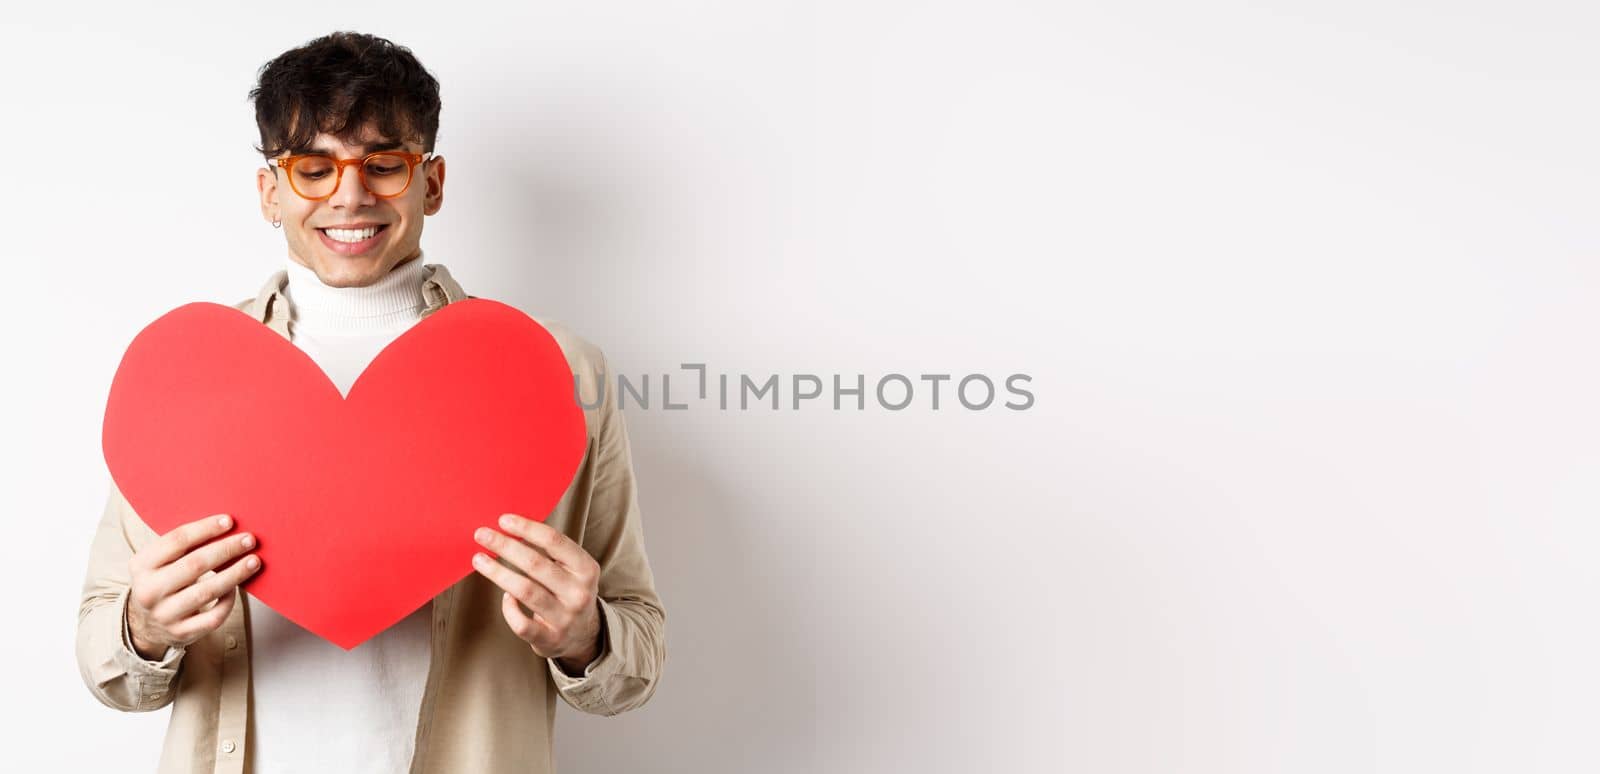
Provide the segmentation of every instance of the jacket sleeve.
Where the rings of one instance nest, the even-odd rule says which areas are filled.
[[[131,583],[128,563],[134,550],[127,533],[125,520],[132,515],[113,483],[91,545],[88,568],[82,591],[76,639],[76,656],[81,676],[90,691],[101,703],[118,710],[137,712],[156,710],[172,703],[184,650],[169,648],[160,662],[147,661],[132,650],[127,634],[125,614]]]
[[[579,677],[566,674],[553,658],[545,661],[563,700],[576,710],[609,717],[643,706],[654,692],[665,663],[665,616],[647,557],[626,428],[614,390],[601,388],[600,424],[582,545],[601,567],[598,600],[602,621],[600,654]],[[599,355],[599,384],[610,378],[603,355]]]

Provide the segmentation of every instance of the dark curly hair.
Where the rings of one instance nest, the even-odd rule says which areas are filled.
[[[279,55],[259,69],[257,86],[248,95],[254,103],[261,142],[256,149],[269,159],[288,151],[307,148],[318,134],[326,132],[351,145],[359,141],[358,133],[370,123],[387,139],[419,141],[424,152],[433,151],[441,107],[438,82],[407,48],[373,35],[342,31],[323,36]]]

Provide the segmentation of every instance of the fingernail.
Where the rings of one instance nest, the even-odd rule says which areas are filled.
[[[232,522],[230,517],[226,515],[221,515],[218,520],[218,524],[225,529],[231,527]]]
[[[488,561],[487,556],[481,553],[474,553],[473,560],[474,564],[479,565],[486,565]]]
[[[508,528],[514,528],[516,525],[516,518],[509,514],[505,514],[500,517],[499,521],[502,527]]]
[[[475,539],[480,542],[487,543],[492,539],[492,532],[486,528],[479,528],[475,533]]]
[[[254,556],[250,556],[245,560],[247,568],[253,570],[259,567],[259,559]]]
[[[246,534],[242,539],[242,544],[244,548],[248,549],[253,547],[254,543],[253,536]]]

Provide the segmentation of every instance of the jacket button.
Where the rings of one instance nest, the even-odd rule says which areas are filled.
[[[236,743],[230,739],[228,740],[224,740],[221,745],[221,751],[226,754],[230,754],[234,752],[236,748]]]
[[[225,640],[226,649],[235,649],[238,644],[237,638],[232,635],[228,635]]]

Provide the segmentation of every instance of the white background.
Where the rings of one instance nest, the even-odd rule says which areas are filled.
[[[1582,2],[666,3],[279,4],[172,11],[57,3],[0,11],[3,394],[5,697],[0,737],[7,772],[152,770],[167,714],[118,714],[93,701],[72,658],[78,591],[108,481],[98,439],[105,394],[122,350],[142,326],[182,302],[248,297],[283,260],[283,237],[260,220],[253,187],[255,127],[246,94],[267,58],[333,29],[362,29],[410,46],[443,83],[447,202],[422,242],[468,289],[571,324],[629,374],[673,372],[684,361],[735,374],[1031,373],[1032,410],[908,410],[629,410],[648,546],[668,615],[667,671],[649,705],[611,720],[560,710],[558,757],[562,772],[1578,772],[1600,768],[1600,629],[1595,622],[1600,393],[1595,217],[1600,181],[1596,7]]]

